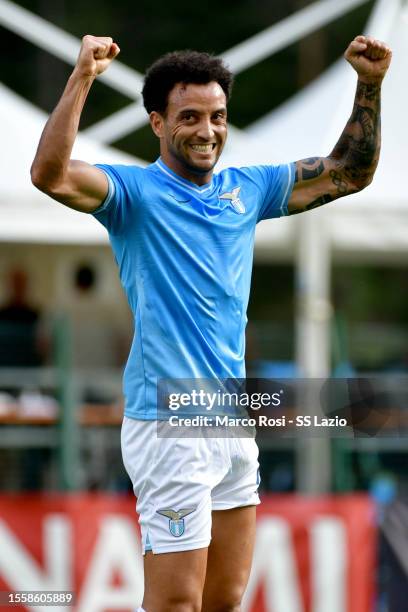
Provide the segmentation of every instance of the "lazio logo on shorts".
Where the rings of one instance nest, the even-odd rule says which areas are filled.
[[[185,528],[184,517],[190,514],[196,510],[196,508],[187,508],[176,511],[170,508],[159,510],[158,509],[157,513],[168,518],[169,518],[169,529],[171,534],[175,537],[179,537],[183,535]]]
[[[219,196],[219,199],[230,200],[232,205],[236,212],[243,214],[246,212],[245,206],[239,197],[239,193],[242,187],[236,187],[231,192],[227,192]]]

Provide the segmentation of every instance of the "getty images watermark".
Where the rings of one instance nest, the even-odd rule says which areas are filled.
[[[227,393],[220,390],[210,393],[202,389],[198,390],[194,389],[189,393],[173,393],[169,395],[168,407],[172,411],[177,411],[185,407],[199,408],[208,412],[215,410],[223,412],[227,409],[234,409],[233,414],[201,414],[185,416],[180,416],[175,414],[168,416],[168,424],[173,427],[196,427],[206,426],[211,427],[215,426],[224,427],[283,427],[294,424],[299,427],[337,427],[347,427],[347,419],[338,417],[322,418],[316,416],[299,415],[292,419],[287,419],[286,415],[274,416],[263,414],[252,416],[239,414],[241,408],[251,411],[259,411],[263,408],[280,407],[284,390],[274,393]]]
[[[264,407],[276,407],[281,405],[281,396],[284,392],[282,388],[279,392],[269,393],[265,392],[261,393],[249,392],[228,392],[219,388],[215,392],[201,388],[199,389],[193,389],[189,392],[182,392],[170,393],[168,397],[168,406],[171,411],[176,411],[182,408],[187,407],[200,408],[209,411],[222,408],[246,408],[254,410],[258,410]]]
[[[252,437],[257,434],[261,437],[316,437],[320,436],[345,437],[402,436],[408,432],[408,412],[405,408],[408,398],[408,377],[402,377],[397,385],[394,377],[392,384],[383,378],[322,379],[163,379],[158,382],[157,396],[158,414],[158,437],[177,437],[181,435],[225,437]]]

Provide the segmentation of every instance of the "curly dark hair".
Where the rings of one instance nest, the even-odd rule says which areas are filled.
[[[165,114],[167,106],[169,93],[177,83],[183,83],[206,84],[213,81],[218,82],[225,94],[228,103],[232,91],[233,76],[230,70],[223,64],[222,60],[208,53],[188,50],[167,53],[154,62],[148,69],[146,73],[142,92],[144,105],[148,113],[154,111]]]

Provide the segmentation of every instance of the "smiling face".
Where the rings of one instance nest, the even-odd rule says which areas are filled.
[[[217,82],[211,82],[207,84],[176,84],[169,94],[166,113],[162,115],[154,110],[150,115],[150,119],[153,131],[160,139],[160,150],[163,161],[175,172],[181,176],[199,185],[203,185],[211,180],[212,172],[224,146],[227,135],[227,120],[226,97],[224,91]]]

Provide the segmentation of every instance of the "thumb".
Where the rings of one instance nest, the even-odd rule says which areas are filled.
[[[107,59],[113,59],[120,53],[120,49],[118,45],[114,42],[113,42],[111,46],[107,57],[109,58]]]

